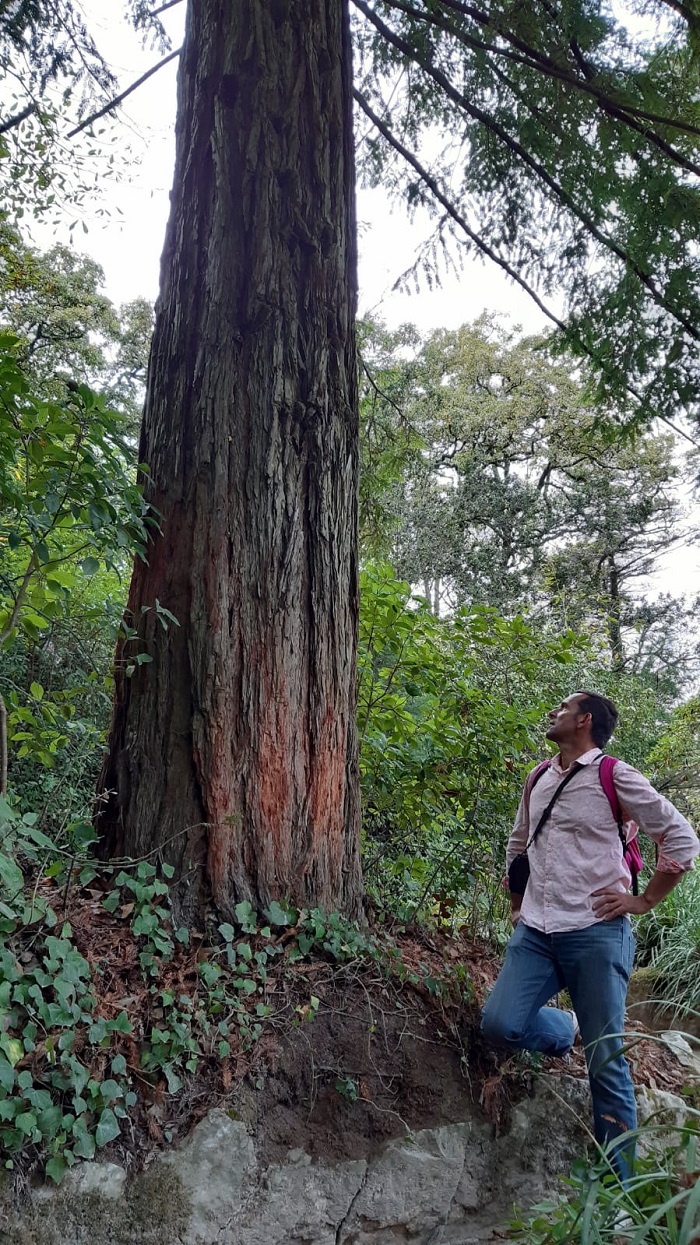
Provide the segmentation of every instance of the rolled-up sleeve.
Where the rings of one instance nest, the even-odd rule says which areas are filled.
[[[659,793],[639,771],[621,761],[616,764],[614,771],[614,783],[622,808],[658,846],[657,870],[672,873],[683,872],[694,868],[694,859],[700,852],[700,841],[690,824],[668,799]]]

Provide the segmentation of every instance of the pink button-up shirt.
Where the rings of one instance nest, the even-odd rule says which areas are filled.
[[[529,849],[530,877],[522,903],[521,918],[525,924],[544,933],[563,932],[585,928],[599,921],[593,910],[592,892],[603,887],[625,892],[632,881],[623,857],[617,825],[600,779],[599,769],[602,750],[595,748],[576,759],[583,768],[572,778],[555,802],[549,819]],[[658,793],[638,770],[619,760],[612,775],[624,818],[634,820],[659,847],[657,869],[668,873],[692,869],[694,857],[700,852],[700,842],[689,823],[668,800]],[[524,791],[508,844],[507,867],[524,848],[565,772],[558,755],[537,781],[529,799]]]

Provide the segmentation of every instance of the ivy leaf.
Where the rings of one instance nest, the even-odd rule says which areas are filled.
[[[14,861],[6,853],[0,852],[0,882],[9,895],[14,896],[22,891],[24,884],[23,876],[21,871]]]
[[[46,1162],[46,1173],[56,1184],[60,1184],[64,1177],[68,1169],[65,1160],[59,1156],[53,1156]]]
[[[97,1146],[101,1147],[113,1140],[120,1134],[120,1127],[117,1119],[112,1109],[109,1107],[102,1111],[95,1133],[95,1141]]]
[[[88,1131],[87,1127],[83,1118],[76,1120],[73,1126],[73,1132],[72,1141],[74,1153],[79,1157],[88,1160],[92,1159],[95,1155],[96,1145],[95,1139]]]
[[[23,1112],[16,1116],[14,1120],[14,1126],[29,1137],[37,1127],[37,1117],[34,1112]]]
[[[62,1126],[63,1114],[61,1107],[54,1105],[40,1112],[38,1119],[38,1126],[44,1138],[53,1138],[60,1130]]]
[[[278,926],[289,926],[292,922],[294,914],[287,911],[274,899],[264,911],[271,924]]]

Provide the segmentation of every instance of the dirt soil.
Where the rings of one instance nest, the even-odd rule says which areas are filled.
[[[109,1018],[126,1009],[133,1033],[115,1036],[111,1050],[94,1052],[93,1075],[100,1080],[117,1049],[125,1055],[139,1102],[125,1136],[111,1148],[114,1158],[130,1167],[146,1162],[154,1148],[183,1136],[215,1105],[250,1124],[264,1159],[273,1160],[296,1148],[322,1158],[365,1156],[388,1139],[414,1129],[463,1121],[482,1109],[499,1129],[504,1125],[511,1105],[527,1092],[537,1071],[586,1077],[583,1052],[575,1049],[568,1061],[545,1059],[540,1065],[524,1054],[507,1058],[485,1045],[479,1033],[479,1007],[498,974],[500,959],[490,946],[465,936],[415,929],[395,936],[407,980],[385,974],[375,962],[358,960],[345,965],[320,957],[289,963],[290,932],[279,936],[286,943],[267,982],[265,1000],[272,1009],[258,1041],[249,1049],[234,1045],[228,1058],[205,1053],[197,1073],[188,1077],[178,1094],[169,1094],[163,1078],[144,1075],[140,1063],[140,1046],[153,1025],[167,1025],[167,1015],[148,991],[138,961],[139,946],[125,912],[107,913],[98,892],[74,889],[66,896],[65,919],[70,920],[78,947],[94,968],[99,1014]],[[636,1082],[676,1092],[684,1086],[683,1070],[667,1049],[651,1039],[636,1040],[629,1054]],[[163,988],[191,995],[198,991],[197,961],[209,955],[196,937],[189,948],[177,944],[173,959],[163,968]],[[456,966],[465,966],[469,986],[455,973]],[[435,982],[449,983],[438,996]]]

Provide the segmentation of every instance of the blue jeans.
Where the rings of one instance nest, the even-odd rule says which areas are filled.
[[[560,1056],[570,1051],[575,1036],[570,1015],[558,1009],[544,1006],[560,989],[567,988],[578,1020],[586,1054],[593,1107],[595,1138],[604,1147],[629,1130],[636,1128],[636,1104],[630,1071],[622,1052],[626,993],[634,957],[635,940],[628,919],[620,917],[575,931],[544,934],[519,922],[507,947],[504,965],[483,1011],[482,1030],[487,1038],[511,1047]],[[634,1144],[629,1141],[610,1149],[610,1160],[623,1183],[628,1181],[634,1159]]]

